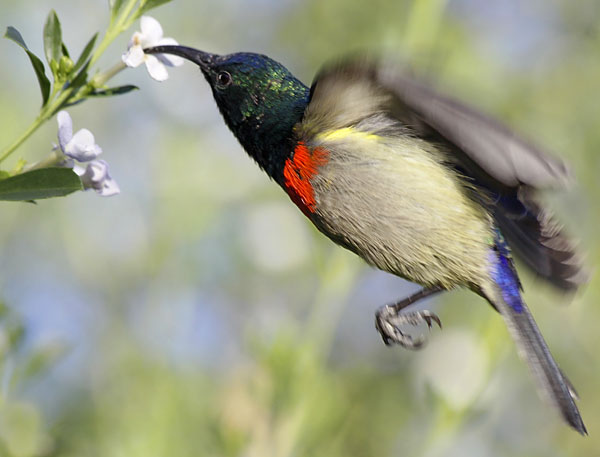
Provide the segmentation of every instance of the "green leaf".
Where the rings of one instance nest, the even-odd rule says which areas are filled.
[[[170,2],[172,0],[147,0],[136,13],[136,16],[139,17],[143,14],[150,10],[162,5]]]
[[[89,65],[89,61],[88,61],[79,72],[73,79],[70,83],[70,87],[77,89],[87,83],[88,71]]]
[[[99,97],[105,97],[110,96],[121,95],[129,92],[135,90],[140,89],[134,85],[123,85],[103,90],[97,90],[91,93],[90,92],[90,96]]]
[[[8,26],[4,37],[13,41],[23,48],[27,54],[30,60],[36,74],[42,95],[42,106],[44,106],[49,98],[50,90],[50,82],[46,76],[43,62],[34,54],[28,49],[20,33],[13,26]]]
[[[62,54],[67,57],[70,57],[68,50],[66,46],[63,41],[63,43],[61,45]]]
[[[0,180],[2,180],[7,178],[11,176],[11,175],[8,171],[2,170],[0,170]]]
[[[49,64],[53,60],[58,63],[62,55],[62,34],[60,22],[54,10],[51,10],[48,16],[45,24],[43,33],[44,41],[44,46],[46,58]]]
[[[74,87],[72,88],[77,89],[87,83],[88,71],[89,65],[89,61],[88,61],[79,72],[73,79],[69,84],[69,87]],[[70,100],[66,100],[67,103]]]
[[[26,51],[29,51],[27,46],[22,37],[19,31],[15,28],[11,26],[8,26],[6,31],[4,37],[10,39],[15,42],[20,46]]]
[[[27,201],[55,197],[64,196],[76,191],[83,189],[80,179],[73,170],[68,168],[53,167],[29,171],[0,181],[0,200],[5,201]]]
[[[99,33],[95,33],[85,46],[74,67],[73,72],[77,72],[84,64],[87,60],[91,53],[95,44],[98,34]]]

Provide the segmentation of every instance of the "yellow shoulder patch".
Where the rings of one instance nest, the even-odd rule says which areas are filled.
[[[331,141],[342,140],[352,138],[370,140],[378,140],[380,137],[376,134],[360,131],[352,127],[346,127],[339,129],[331,130],[320,133],[316,136],[316,139],[322,141]]]

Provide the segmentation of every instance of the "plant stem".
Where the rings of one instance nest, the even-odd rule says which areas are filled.
[[[131,24],[127,24],[127,27],[124,27],[124,23],[137,3],[137,0],[130,0],[115,23],[111,23],[101,42],[98,46],[90,59],[89,67],[90,69],[93,65],[117,36],[127,28]]]
[[[128,67],[124,62],[120,61],[114,65],[105,72],[100,74],[93,78],[93,83],[95,87],[102,87],[107,81],[111,79],[117,74]]]
[[[45,117],[40,114],[21,136],[5,149],[4,149],[0,155],[0,163],[3,161],[15,150],[30,136],[46,121]]]
[[[88,68],[91,68],[98,59],[104,52],[106,49],[112,42],[116,36],[112,30],[114,29],[109,29],[105,34],[102,40],[96,49],[89,62]]]

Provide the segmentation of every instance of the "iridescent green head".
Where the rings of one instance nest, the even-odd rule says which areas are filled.
[[[282,65],[266,56],[252,53],[237,53],[221,56],[182,46],[159,46],[145,50],[151,53],[165,53],[178,55],[197,64],[210,85],[217,104],[227,124],[247,151],[269,175],[279,181],[280,163],[293,150],[292,137],[292,128],[301,118],[308,103],[309,89],[297,79]]]

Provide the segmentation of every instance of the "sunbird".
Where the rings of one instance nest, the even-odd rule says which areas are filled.
[[[567,423],[584,436],[587,432],[576,403],[577,393],[552,356],[529,309],[521,297],[522,288],[512,256],[512,251],[535,273],[561,290],[572,291],[586,280],[586,274],[575,248],[536,195],[540,189],[562,187],[571,177],[564,163],[519,137],[501,123],[456,100],[440,94],[428,84],[377,59],[357,55],[331,63],[320,70],[309,89],[282,65],[267,56],[253,53],[213,54],[183,46],[158,46],[144,50],[148,53],[177,55],[197,64],[208,83],[224,120],[248,154],[279,185],[320,232],[375,267],[421,285],[422,289],[409,297],[376,310],[376,326],[387,345],[393,343],[417,349],[423,341],[402,331],[401,324],[440,323],[438,316],[428,311],[401,311],[409,305],[432,294],[461,287],[469,289],[488,301],[502,316],[521,356],[528,364],[542,393],[549,398]]]

